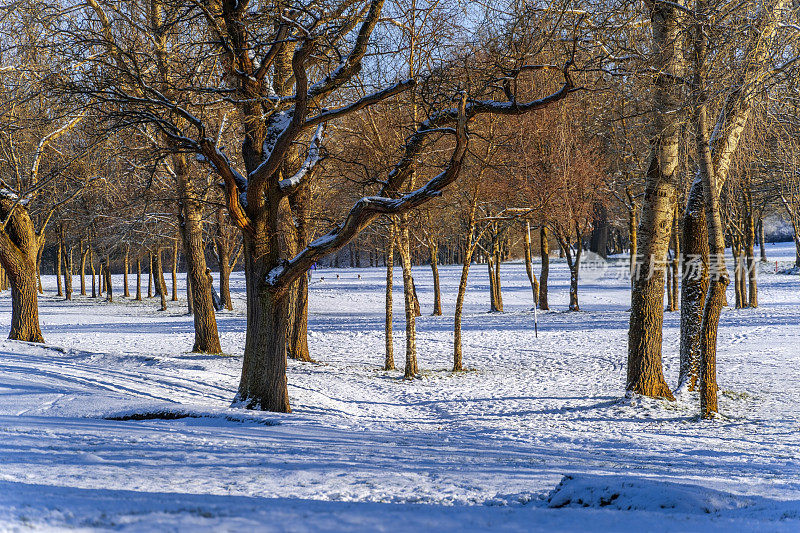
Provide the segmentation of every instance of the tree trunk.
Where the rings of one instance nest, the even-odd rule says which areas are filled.
[[[440,283],[438,267],[438,245],[434,239],[429,239],[430,263],[432,271],[434,290],[434,300],[432,316],[441,316],[442,314]]]
[[[671,266],[672,292],[670,302],[670,311],[675,311],[679,309],[679,285],[681,257],[681,242],[679,230],[679,211],[678,206],[676,203],[673,221],[672,241],[673,245],[673,256]]]
[[[703,308],[708,288],[708,278],[709,258],[708,237],[703,200],[703,188],[701,180],[695,180],[690,191],[684,216],[683,227],[684,260],[682,264],[682,276],[680,338],[680,356],[678,390],[686,387],[690,391],[696,390],[699,378],[700,360],[700,342],[702,327]]]
[[[530,282],[533,295],[533,306],[536,307],[538,303],[539,284],[533,271],[532,263],[530,231],[530,223],[526,221],[526,231],[524,235],[524,251],[526,271]]]
[[[88,247],[84,248],[83,242],[81,242],[80,276],[80,286],[81,290],[80,294],[83,296],[87,295],[86,289],[85,270],[86,263],[88,252]]]
[[[110,267],[110,257],[106,256],[105,263],[103,270],[105,275],[105,285],[107,296],[107,302],[113,302],[113,294],[112,275]]]
[[[190,300],[194,318],[195,340],[192,351],[204,353],[222,353],[215,314],[213,298],[213,286],[207,273],[207,269],[204,250],[201,209],[188,189],[184,189],[183,216],[180,226],[189,279],[188,291],[191,286],[191,295],[186,297]]]
[[[41,266],[42,256],[44,248],[43,244],[41,244],[38,251],[36,261],[36,274],[38,289],[38,294],[44,294],[41,276]],[[8,283],[8,279],[5,280],[6,286]]]
[[[163,277],[162,249],[160,247],[156,249],[156,270],[155,275],[158,288],[157,294],[160,296],[160,302],[161,304],[160,311],[167,311],[166,288]]]
[[[719,204],[719,185],[710,147],[706,89],[699,80],[700,73],[704,71],[706,60],[706,50],[705,33],[698,30],[695,43],[696,53],[696,85],[698,89],[700,105],[696,106],[694,118],[700,178],[703,180],[703,190],[710,252],[709,287],[703,312],[701,347],[700,378],[700,396],[701,418],[711,418],[718,410],[717,396],[716,363],[717,332],[721,311],[724,305],[726,288],[729,281],[725,263],[725,242]]]
[[[464,255],[464,259],[455,308],[454,325],[454,346],[453,371],[463,371],[463,355],[461,335],[462,333],[462,315],[468,280],[468,275],[474,246],[468,246]],[[471,228],[474,232],[474,223],[472,223]]]
[[[97,273],[97,279],[98,297],[102,297],[105,289],[105,282],[103,276],[103,268],[102,257],[99,263],[99,267]]]
[[[12,312],[9,339],[39,343],[44,342],[39,323],[38,311],[37,260],[45,238],[37,234],[34,225],[25,206],[18,204],[8,195],[0,199],[0,218],[6,222],[0,230],[0,263],[9,277],[11,288]]]
[[[230,291],[230,276],[232,269],[230,257],[230,250],[222,230],[224,223],[222,209],[218,214],[217,234],[215,241],[215,247],[219,264],[220,288],[220,297],[223,305],[229,311],[233,309]]]
[[[152,299],[153,295],[153,252],[148,252],[149,257],[148,280],[148,292],[147,297]]]
[[[752,308],[758,308],[757,285],[757,274],[756,270],[757,266],[754,254],[754,250],[756,234],[755,222],[752,207],[752,200],[748,194],[747,202],[745,231],[744,250],[746,264],[747,282],[749,286],[747,305]]]
[[[89,252],[88,258],[91,271],[92,291],[92,298],[96,298],[98,296],[97,292],[96,281],[95,277],[96,273],[95,265],[93,259],[93,253],[91,247],[91,241],[88,246]]]
[[[539,308],[542,310],[549,310],[548,295],[549,260],[549,247],[547,227],[544,223],[540,228],[540,240],[541,266],[541,270],[539,280]]]
[[[172,269],[171,273],[172,279],[172,301],[178,301],[177,286],[177,273],[178,251],[178,239],[175,239],[173,243],[172,254]]]
[[[394,354],[393,349],[393,279],[395,228],[395,223],[392,219],[389,224],[389,235],[387,239],[385,254],[386,260],[386,279],[385,302],[385,353],[384,370],[395,370]]]
[[[142,300],[142,296],[141,269],[141,258],[137,256],[136,263],[136,295],[135,300],[140,301]]]
[[[410,241],[409,235],[409,231],[406,217],[401,217],[401,225],[398,237],[399,237],[398,248],[402,267],[404,290],[405,317],[406,321],[406,358],[404,375],[405,379],[413,379],[419,372],[417,361],[417,356],[415,322],[416,314],[413,281],[411,273],[411,262],[410,251],[408,245]]]
[[[3,261],[8,272],[11,286],[12,308],[11,327],[8,339],[36,343],[44,343],[39,323],[38,308],[38,298],[35,263],[22,257],[15,259],[19,263],[13,266]]]
[[[637,240],[637,252],[642,256],[633,277],[630,324],[628,340],[627,391],[652,397],[674,398],[664,379],[661,353],[664,306],[664,269],[657,265],[665,257],[669,243],[676,196],[676,186],[683,118],[680,110],[683,105],[681,79],[684,64],[678,20],[681,12],[674,4],[650,3],[653,59],[666,73],[654,79],[653,103],[655,111],[649,163],[645,179],[645,188]]]
[[[123,259],[123,296],[126,298],[130,298],[129,283],[129,271],[130,267],[129,258],[129,245],[126,245],[124,254]]]
[[[767,258],[765,250],[765,233],[763,221],[763,217],[759,217],[758,225],[759,237],[760,254],[762,262],[767,262]]]
[[[500,312],[497,297],[498,292],[496,288],[496,272],[494,266],[494,255],[490,253],[487,256],[487,260],[486,264],[488,269],[489,289],[490,303],[490,312]]]
[[[63,236],[60,236],[58,243],[57,249],[56,266],[57,288],[57,297],[63,297],[64,295],[62,280],[62,274],[63,240]],[[63,230],[60,231],[63,233]]]
[[[64,257],[65,263],[64,267],[65,295],[66,300],[72,300],[73,287],[72,286],[73,262],[73,247],[71,246],[65,248]]]
[[[192,291],[191,283],[191,279],[188,271],[187,270],[186,279],[187,305],[187,312],[190,316],[194,314],[194,306],[193,302],[194,302]]]
[[[492,253],[494,254],[494,278],[495,300],[498,312],[504,312],[500,272],[500,266],[502,262],[502,252],[500,239],[499,238],[494,241]]]

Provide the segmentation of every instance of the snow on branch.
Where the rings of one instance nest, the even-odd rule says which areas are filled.
[[[309,144],[308,155],[301,167],[293,176],[279,181],[279,187],[284,194],[288,194],[295,190],[313,171],[321,159],[321,144],[324,133],[324,124],[320,124],[317,128]]]
[[[304,40],[302,45],[294,52],[292,59],[292,68],[295,79],[295,86],[296,100],[291,119],[278,136],[271,151],[265,155],[265,159],[248,175],[249,184],[248,189],[248,203],[257,204],[258,195],[263,193],[262,189],[269,178],[277,171],[293,141],[305,126],[308,98],[308,83],[305,63],[311,53],[313,40]]]
[[[458,178],[467,149],[468,143],[466,106],[466,94],[462,93],[458,110],[456,133],[456,144],[447,167],[422,187],[396,199],[380,196],[362,198],[353,206],[344,221],[336,228],[311,243],[291,260],[275,268],[268,273],[266,282],[274,291],[279,292],[289,287],[298,277],[302,275],[316,262],[323,257],[342,248],[375,219],[381,215],[402,213],[415,208],[441,195],[443,189]]]
[[[366,96],[346,106],[331,110],[324,111],[317,115],[306,120],[306,126],[311,126],[338,118],[359,110],[379,102],[385,99],[398,94],[416,85],[416,81],[412,79],[408,79],[382,90]]]
[[[368,48],[369,40],[378,21],[384,4],[384,0],[372,0],[366,18],[359,29],[358,35],[351,51],[340,63],[337,67],[322,80],[311,87],[307,96],[311,99],[323,98],[353,77],[361,69],[361,62]]]

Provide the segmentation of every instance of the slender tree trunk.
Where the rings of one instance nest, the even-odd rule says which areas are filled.
[[[763,217],[759,217],[758,224],[759,238],[760,256],[762,262],[767,262],[767,258],[765,248],[765,233],[763,221]]]
[[[747,201],[744,250],[746,263],[747,282],[749,286],[749,291],[747,305],[752,308],[758,307],[757,286],[757,264],[754,254],[754,250],[756,234],[755,222],[752,207],[752,199],[748,196]]]
[[[385,254],[386,254],[386,280],[385,303],[385,353],[384,370],[395,370],[394,354],[393,347],[393,276],[395,237],[395,223],[392,219],[389,225],[389,235],[387,239]]]
[[[91,241],[89,244],[89,263],[91,271],[92,292],[91,296],[94,298],[98,297],[96,283],[96,277],[95,279],[96,271],[95,266],[93,258],[93,253],[91,247]]]
[[[83,296],[87,296],[86,287],[85,270],[87,257],[88,253],[88,248],[85,248],[82,240],[81,243],[80,275],[80,286],[81,290],[80,294]]]
[[[434,287],[434,302],[432,316],[441,316],[442,314],[440,283],[438,267],[438,245],[434,239],[429,239],[430,262]]]
[[[103,276],[103,265],[102,258],[100,258],[98,267],[97,276],[97,285],[98,297],[102,297],[105,289],[105,282]]]
[[[189,273],[187,272],[186,280],[187,302],[187,312],[190,316],[194,314],[194,302],[191,284],[191,279]]]
[[[175,239],[173,243],[172,254],[172,269],[171,273],[172,279],[172,301],[178,301],[177,286],[177,273],[178,251],[178,239]]]
[[[698,89],[700,105],[696,106],[695,115],[696,141],[700,174],[703,184],[706,220],[708,229],[710,260],[710,272],[709,288],[703,312],[701,347],[700,382],[700,403],[702,418],[710,418],[718,411],[716,369],[717,332],[720,316],[725,300],[725,293],[729,280],[725,262],[725,242],[719,204],[719,185],[711,151],[705,87],[699,73],[704,72],[706,61],[706,52],[705,31],[699,30],[695,34],[696,64],[696,85]],[[698,9],[702,7],[701,2]]]
[[[737,237],[732,244],[731,248],[734,266],[734,282],[735,304],[735,309],[741,309],[743,306],[743,296],[741,292],[742,257],[741,252],[741,248]]]
[[[65,262],[64,267],[65,296],[66,300],[72,300],[72,296],[73,290],[72,285],[73,263],[73,249],[71,245],[70,247],[65,247],[64,260]]]
[[[230,250],[222,230],[224,214],[220,211],[218,215],[217,233],[215,241],[215,247],[219,264],[220,286],[220,297],[223,305],[229,311],[233,309],[230,291],[230,276],[232,269],[230,258]]]
[[[57,249],[56,266],[57,288],[57,297],[63,297],[64,293],[62,283],[62,274],[63,240],[63,236],[60,236]],[[63,233],[63,230],[60,231]]]
[[[540,228],[540,240],[541,266],[541,270],[539,280],[539,308],[542,310],[549,310],[548,295],[549,261],[549,255],[550,251],[549,247],[547,226],[543,223]]]
[[[498,312],[504,312],[500,272],[500,266],[502,262],[502,251],[499,237],[495,242],[492,251],[494,255],[494,278],[495,300]]]
[[[39,295],[44,293],[43,288],[41,276],[41,264],[44,247],[43,245],[40,245],[37,255],[36,262],[36,275]],[[9,282],[6,275],[5,282],[7,286]]]
[[[157,294],[160,296],[160,302],[161,304],[160,311],[167,311],[166,289],[165,282],[162,275],[163,270],[162,253],[161,247],[157,248],[155,253],[156,259],[156,270],[155,275],[158,288]]]
[[[129,271],[130,267],[129,258],[129,245],[126,245],[124,254],[123,263],[123,296],[126,298],[130,298],[129,285]]]
[[[489,286],[490,304],[490,312],[501,312],[498,304],[497,297],[498,292],[496,286],[496,272],[494,266],[494,255],[490,253],[487,256],[487,260],[486,264],[488,269]]]
[[[153,252],[148,253],[149,257],[148,280],[148,292],[147,297],[152,299],[153,295],[153,278],[154,274],[153,267]]]
[[[533,271],[531,251],[530,226],[530,222],[526,221],[526,231],[524,235],[524,251],[526,271],[530,282],[533,295],[533,306],[536,307],[538,303],[539,284]]]
[[[406,357],[404,377],[407,379],[413,379],[419,372],[417,361],[417,356],[415,322],[416,315],[413,282],[411,271],[411,258],[408,243],[410,242],[408,225],[405,217],[402,217],[398,238],[399,236],[398,249],[402,268],[404,288],[404,296],[406,327]]]
[[[136,295],[135,300],[140,301],[142,300],[142,294],[141,271],[141,257],[137,256],[136,263]]]
[[[112,275],[110,267],[110,257],[106,255],[103,271],[105,275],[105,285],[107,297],[107,302],[113,302],[113,294]]]
[[[675,311],[679,309],[679,285],[681,257],[681,242],[679,230],[679,209],[676,203],[673,221],[672,241],[673,243],[673,257],[671,265],[672,291],[670,303],[670,310]]]

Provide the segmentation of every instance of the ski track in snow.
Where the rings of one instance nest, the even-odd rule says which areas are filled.
[[[534,338],[530,288],[522,263],[502,265],[504,313],[488,314],[488,282],[484,264],[472,266],[463,322],[464,373],[452,374],[452,314],[461,266],[440,266],[445,317],[430,317],[432,281],[427,266],[414,268],[424,316],[417,319],[420,380],[402,381],[404,354],[402,298],[395,296],[395,371],[383,371],[384,269],[317,269],[310,285],[309,344],[316,363],[288,363],[292,415],[253,412],[229,407],[238,385],[245,325],[242,276],[232,278],[235,310],[217,316],[225,357],[189,354],[194,331],[182,300],[160,314],[155,300],[102,302],[80,296],[70,303],[53,297],[54,278],[45,276],[46,295],[39,300],[45,347],[0,340],[0,530],[66,528],[169,531],[174,530],[365,531],[429,530],[570,531],[602,530],[695,531],[714,529],[744,531],[800,531],[800,359],[796,348],[800,339],[800,280],[761,266],[758,309],[723,311],[718,354],[721,418],[698,421],[698,396],[688,393],[674,403],[624,396],[629,290],[626,280],[603,279],[580,284],[581,313],[567,313],[568,277],[564,260],[553,259],[550,283],[551,312],[539,312],[539,338]],[[665,313],[664,366],[668,383],[676,384],[679,313]],[[769,259],[793,260],[792,243],[768,247]],[[7,329],[10,317],[9,293],[0,295],[0,329]],[[176,419],[109,420],[133,415],[172,412]],[[397,268],[394,290],[401,295],[402,282]]]

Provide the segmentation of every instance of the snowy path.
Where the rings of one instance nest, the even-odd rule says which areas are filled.
[[[504,314],[487,314],[487,277],[483,265],[472,268],[464,325],[465,374],[451,375],[452,315],[459,267],[441,267],[445,316],[418,319],[421,379],[406,383],[400,371],[383,373],[383,270],[317,270],[311,286],[310,347],[319,364],[290,363],[289,378],[293,415],[255,413],[231,408],[242,358],[191,355],[192,324],[181,302],[160,314],[155,301],[108,304],[82,298],[68,304],[48,294],[40,301],[46,347],[0,341],[0,530],[64,527],[134,530],[258,529],[282,531],[458,529],[462,530],[553,531],[617,530],[692,531],[710,528],[761,531],[800,531],[800,319],[800,279],[767,273],[760,276],[759,309],[724,311],[720,334],[719,365],[722,418],[711,422],[698,421],[696,396],[672,403],[639,399],[621,400],[625,372],[628,289],[625,280],[602,279],[581,285],[581,313],[567,313],[566,265],[556,260],[551,281],[551,312],[540,314],[540,338],[533,338],[530,288],[522,264],[503,265]],[[239,355],[245,337],[241,277],[233,281],[237,311],[219,315],[223,349]],[[677,379],[678,312],[665,317],[664,354],[668,383]],[[424,314],[431,310],[430,271],[422,266],[415,272]],[[566,474],[575,474],[561,489],[560,498],[575,505],[550,510],[546,498]],[[403,347],[400,298],[396,298],[395,358],[402,368]],[[157,412],[173,413],[174,420],[110,420]],[[0,331],[8,328],[8,293],[0,296]],[[767,252],[789,259],[792,249],[777,245]],[[588,500],[604,486],[612,492],[594,502]]]

